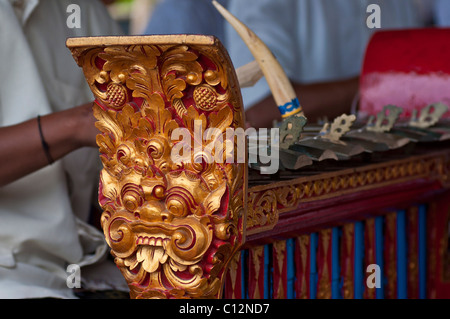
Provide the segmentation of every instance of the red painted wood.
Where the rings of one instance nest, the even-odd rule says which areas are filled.
[[[354,246],[354,242],[355,228],[353,223],[351,224],[347,224],[343,226],[342,238],[341,243],[341,276],[343,279],[342,295],[344,299],[354,299]]]
[[[327,229],[320,232],[318,238],[318,249],[317,258],[318,276],[317,299],[331,299],[332,268],[332,229]]]
[[[248,274],[248,293],[250,299],[263,299],[264,297],[264,250],[264,246],[260,246],[249,249]]]
[[[450,29],[417,29],[409,30],[382,31],[374,34],[367,48],[360,81],[360,112],[374,115],[383,109],[385,105],[392,104],[406,109],[401,117],[409,117],[413,109],[420,109],[431,103],[442,102],[450,105],[450,51]],[[450,117],[450,112],[446,112],[445,117]]]
[[[295,290],[297,299],[307,299],[311,296],[309,295],[310,279],[310,235],[304,235],[296,238],[295,253],[295,259],[296,277]]]
[[[386,214],[385,223],[384,254],[384,275],[386,279],[385,294],[385,299],[396,299],[397,297],[397,233],[397,213],[391,213],[387,215]]]
[[[364,269],[367,269],[367,266],[377,263],[376,258],[376,240],[375,235],[376,237],[375,226],[375,219],[371,218],[365,222],[365,227],[364,238],[365,242],[364,247],[365,247],[364,256]],[[364,299],[376,299],[376,288],[368,288],[364,290]],[[367,280],[368,274],[365,275],[365,280]]]
[[[240,258],[241,254],[239,252],[237,255],[238,260],[237,263],[234,261],[232,261],[229,268],[225,278],[224,293],[224,299],[242,299],[242,273],[244,269]],[[244,267],[247,267],[246,264]]]
[[[418,207],[414,206],[407,210],[407,220],[408,262],[408,299],[419,299],[419,241]]]
[[[430,203],[428,214],[428,236],[427,240],[428,262],[428,280],[427,285],[429,298],[446,299],[450,298],[450,250],[449,246],[450,218],[450,191],[444,194]]]
[[[274,242],[273,247],[273,299],[286,299],[287,293],[287,256],[286,241],[282,241]]]
[[[382,214],[388,207],[395,207],[401,209],[410,207],[413,200],[417,203],[423,203],[442,191],[442,186],[439,182],[419,179],[419,180],[371,190],[358,192],[337,197],[308,203],[300,203],[298,207],[291,212],[281,214],[278,223],[272,230],[247,236],[246,248],[258,244],[271,242],[276,239],[297,237],[298,235],[312,233],[324,228],[331,228],[337,225],[341,225],[350,221],[360,220]]]

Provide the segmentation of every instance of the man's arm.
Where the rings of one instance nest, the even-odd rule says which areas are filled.
[[[44,150],[39,132],[38,122],[36,118],[13,126],[4,127],[0,128],[0,172],[0,187],[6,185],[39,169],[49,165],[48,159]],[[92,102],[78,107],[41,117],[41,127],[43,136],[49,147],[49,152],[52,159],[57,160],[77,149],[85,146],[96,147],[95,139],[98,132],[94,125],[95,119],[92,113]]]
[[[308,119],[309,123],[315,123],[319,117],[325,117],[332,119],[344,113],[350,112],[352,103],[358,91],[359,85],[359,78],[355,77],[350,79],[340,81],[332,82],[309,84],[294,84],[294,88],[304,111],[305,115]],[[272,96],[269,96],[257,104],[246,110],[246,121],[251,127],[258,128],[264,127],[268,128],[272,127],[272,124],[275,119],[281,122],[281,117],[277,106],[274,101]]]

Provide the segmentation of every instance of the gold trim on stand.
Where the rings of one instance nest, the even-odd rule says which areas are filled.
[[[299,204],[333,198],[347,194],[398,184],[422,178],[439,181],[443,184],[448,184],[450,173],[449,169],[450,157],[448,152],[436,152],[425,155],[408,157],[408,159],[394,160],[378,164],[374,164],[352,169],[345,169],[329,173],[323,173],[316,176],[302,177],[290,180],[262,185],[249,188],[247,224],[247,235],[252,235],[273,229],[277,223],[280,215],[295,210]]]

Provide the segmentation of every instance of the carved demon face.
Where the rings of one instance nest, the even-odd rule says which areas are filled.
[[[222,280],[227,265],[243,241],[245,186],[245,164],[206,161],[204,147],[194,149],[193,145],[214,143],[196,140],[194,123],[200,123],[201,131],[213,127],[218,133],[212,139],[220,138],[227,128],[242,127],[243,123],[240,96],[236,86],[229,84],[236,81],[230,62],[223,49],[214,38],[195,38],[200,43],[189,45],[183,36],[183,45],[169,44],[179,38],[167,37],[168,43],[155,45],[113,45],[109,46],[95,45],[71,48],[74,56],[84,72],[96,99],[94,114],[98,120],[96,126],[101,132],[97,139],[104,168],[100,179],[99,202],[104,211],[101,221],[105,236],[117,264],[129,284],[131,296],[136,298],[199,297],[217,297],[221,294]],[[182,149],[192,151],[182,162],[174,160],[173,149],[183,143]],[[186,130],[189,141],[173,138],[172,134],[178,127]]]
[[[207,288],[208,282],[202,279],[218,265],[224,262],[216,259],[217,247],[211,245],[214,239],[216,245],[223,245],[237,233],[237,226],[227,219],[226,205],[222,205],[222,201],[228,202],[229,193],[226,183],[218,183],[224,177],[220,170],[211,175],[212,169],[208,172],[195,170],[195,167],[186,163],[181,166],[175,165],[166,158],[166,171],[159,170],[155,160],[151,157],[138,159],[122,152],[128,147],[121,147],[118,155],[123,154],[117,165],[122,177],[118,179],[105,170],[101,172],[100,203],[105,210],[101,220],[107,241],[116,257],[116,262],[126,277],[133,283],[132,290],[137,290],[141,293],[152,287],[151,296],[158,290],[162,291],[168,287],[176,287],[191,290],[194,294],[200,287]],[[141,166],[146,160],[150,165]],[[122,162],[125,155],[127,162]]]

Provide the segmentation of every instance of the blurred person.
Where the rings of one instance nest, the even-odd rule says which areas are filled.
[[[403,0],[392,1],[388,0],[263,0],[229,0],[228,10],[256,33],[268,46],[280,62],[293,84],[306,116],[310,122],[314,122],[320,117],[326,116],[330,119],[351,111],[351,106],[357,98],[359,83],[359,75],[366,47],[372,34],[380,29],[371,29],[367,24],[367,20],[371,13],[367,11],[370,4],[380,5],[381,30],[420,27],[425,24],[418,10],[417,1]],[[247,123],[253,127],[271,127],[274,119],[282,120],[275,104],[266,81],[262,79],[254,87],[242,89]],[[231,26],[227,24],[226,29],[227,48],[236,68],[245,65],[254,59],[244,43]]]
[[[87,223],[93,196],[96,190],[100,164],[95,138],[97,131],[92,113],[93,96],[87,84],[81,69],[77,66],[65,44],[67,37],[107,35],[117,35],[123,33],[108,15],[102,2],[98,0],[0,0],[0,163],[0,291],[0,298],[74,298],[74,293],[65,282],[70,274],[66,271],[69,264],[84,266],[95,264],[105,259],[108,253],[103,234],[96,228]],[[79,5],[80,25],[69,25],[70,14],[69,5]]]
[[[154,9],[150,17],[149,22],[144,32],[146,34],[192,34],[213,35],[225,42],[224,20],[211,3],[211,0],[161,0]],[[226,8],[228,0],[218,0]]]
[[[434,18],[435,25],[439,27],[450,27],[450,1],[448,0],[433,0],[435,1],[433,10]]]

